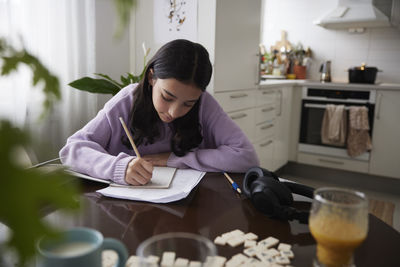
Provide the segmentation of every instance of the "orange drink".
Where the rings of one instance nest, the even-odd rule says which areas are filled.
[[[339,267],[348,266],[353,266],[353,256],[354,250],[366,239],[368,228],[368,212],[366,199],[364,194],[358,192],[336,188],[323,188],[316,190],[309,219],[309,227],[312,235],[317,243],[317,259],[313,266]]]

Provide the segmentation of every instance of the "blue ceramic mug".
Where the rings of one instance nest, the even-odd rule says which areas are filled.
[[[118,240],[110,238],[104,238],[102,234],[94,229],[86,228],[74,228],[62,232],[61,238],[55,239],[50,239],[48,236],[43,238],[38,242],[37,247],[39,253],[38,258],[38,266],[45,267],[74,267],[81,266],[102,267],[102,250],[114,250],[118,255],[119,260],[116,266],[119,267],[125,266],[125,263],[128,257],[128,253],[126,247]]]

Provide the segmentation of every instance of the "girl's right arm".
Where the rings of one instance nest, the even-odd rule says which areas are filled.
[[[145,179],[149,179],[147,173],[152,171],[152,164],[146,164],[143,160],[131,162],[135,157],[131,155],[132,151],[122,144],[121,139],[125,134],[118,118],[121,117],[127,122],[132,104],[132,95],[135,85],[131,85],[122,89],[119,93],[106,103],[103,109],[99,111],[96,117],[92,120],[80,130],[67,139],[67,143],[60,151],[61,161],[75,171],[87,174],[93,177],[109,180],[121,184],[126,184],[134,180],[139,183],[143,183]],[[125,181],[126,173],[128,175]],[[141,180],[139,176],[144,177]],[[138,167],[138,171],[134,170]]]

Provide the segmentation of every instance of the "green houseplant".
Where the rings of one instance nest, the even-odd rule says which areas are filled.
[[[144,60],[143,69],[139,75],[134,75],[130,73],[127,73],[126,76],[120,75],[120,82],[115,81],[107,75],[98,73],[94,74],[102,78],[95,79],[87,76],[74,81],[68,84],[72,87],[76,88],[76,89],[93,93],[107,94],[116,95],[121,89],[130,84],[139,82],[142,78],[144,74],[146,64],[146,60],[148,55],[150,51],[150,48],[146,48],[145,44],[143,42],[142,46],[144,54]]]

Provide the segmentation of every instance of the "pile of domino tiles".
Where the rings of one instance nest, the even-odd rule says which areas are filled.
[[[273,237],[268,237],[257,242],[258,236],[255,234],[250,232],[245,234],[243,231],[237,229],[218,236],[214,239],[214,243],[221,246],[228,245],[232,247],[236,247],[243,244],[244,248],[243,253],[239,253],[235,255],[230,259],[224,263],[226,267],[245,266],[269,266],[273,267],[284,266],[290,266],[290,260],[294,258],[294,254],[291,249],[291,245],[283,243],[279,243],[279,240]]]
[[[228,260],[227,258],[220,256],[208,257],[204,263],[197,261],[192,261],[188,259],[182,258],[173,251],[165,251],[162,255],[161,259],[157,256],[150,256],[145,259],[147,267],[157,267],[155,266],[170,267],[234,267],[238,266],[261,267],[290,267],[290,260],[294,258],[294,253],[292,252],[290,244],[280,243],[279,240],[273,237],[268,237],[257,242],[258,238],[256,234],[250,232],[245,234],[243,231],[237,229],[218,236],[214,239],[214,243],[221,246],[228,245],[232,247],[244,246],[243,253],[239,253],[233,256]],[[129,257],[125,267],[139,267],[139,257],[134,255]],[[103,262],[103,266],[114,266],[117,260],[117,255],[112,261],[103,254]],[[107,261],[109,264],[104,265]]]
[[[188,259],[179,257],[172,251],[167,251],[162,254],[161,261],[158,256],[149,256],[143,261],[145,261],[143,265],[140,265],[140,258],[134,255],[129,257],[126,263],[126,267],[140,267],[138,266],[155,267],[159,266],[166,267],[218,267],[223,266],[226,261],[226,258],[219,256],[207,257],[206,262],[203,263],[199,261],[191,261]]]

